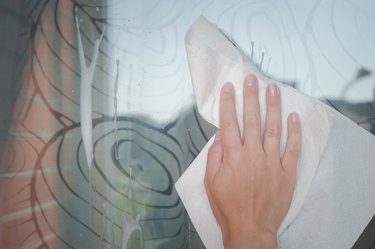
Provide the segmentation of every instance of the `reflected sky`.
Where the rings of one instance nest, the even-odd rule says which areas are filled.
[[[253,52],[256,60],[260,61],[261,53],[265,54],[263,67],[265,72],[277,80],[287,83],[295,83],[296,87],[307,94],[322,99],[343,99],[353,103],[373,101],[375,77],[372,75],[375,70],[375,34],[375,13],[370,9],[375,9],[375,3],[370,1],[234,1],[218,1],[131,1],[117,2],[100,11],[105,11],[108,18],[107,47],[109,72],[114,77],[116,59],[120,61],[120,76],[118,94],[126,97],[119,99],[119,113],[140,113],[150,115],[156,119],[165,120],[179,112],[184,107],[193,104],[192,92],[187,65],[183,37],[190,24],[201,14],[220,27],[250,56],[252,50],[250,42],[254,42]],[[360,70],[368,70],[368,75],[358,78],[356,76]]]

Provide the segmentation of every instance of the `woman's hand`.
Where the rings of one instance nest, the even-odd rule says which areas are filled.
[[[298,115],[292,112],[288,117],[288,135],[284,155],[280,159],[281,114],[280,91],[276,85],[268,85],[266,93],[267,113],[263,140],[262,142],[257,79],[254,75],[248,75],[244,82],[244,96],[243,109],[244,131],[242,140],[240,133],[236,116],[234,87],[231,83],[227,83],[222,87],[220,102],[220,131],[217,132],[215,141],[208,152],[207,168],[205,178],[205,185],[210,205],[222,231],[224,245],[226,249],[277,248],[277,231],[289,208],[295,184],[297,162],[300,150],[301,138],[301,127]]]

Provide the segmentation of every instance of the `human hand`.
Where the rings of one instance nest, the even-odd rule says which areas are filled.
[[[297,162],[300,150],[301,138],[301,127],[298,115],[292,112],[288,117],[288,135],[284,155],[280,159],[281,114],[280,91],[276,85],[268,85],[266,93],[266,100],[267,108],[264,137],[262,142],[257,79],[254,75],[248,75],[244,81],[243,110],[244,130],[242,139],[241,137],[235,110],[235,99],[234,88],[232,84],[226,83],[221,90],[220,105],[220,131],[217,132],[215,140],[209,150],[205,178],[205,187],[213,213],[221,228],[225,249],[277,248],[277,231],[290,206],[295,184]]]

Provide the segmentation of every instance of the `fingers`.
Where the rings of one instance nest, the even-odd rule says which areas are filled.
[[[281,127],[281,112],[280,93],[279,88],[274,84],[272,84],[267,87],[266,96],[266,119],[264,133],[264,143],[263,147],[266,154],[272,157],[280,159],[280,149]]]
[[[285,150],[282,161],[282,164],[285,170],[295,173],[301,146],[301,125],[299,117],[297,113],[291,113],[288,117],[288,135]]]
[[[244,86],[243,107],[244,133],[244,143],[248,146],[251,151],[257,148],[261,148],[261,138],[260,117],[260,113],[258,87],[258,83],[257,79],[254,75],[250,75],[245,78]]]
[[[239,147],[242,145],[238,123],[236,114],[235,101],[235,91],[233,85],[230,83],[225,83],[221,91],[220,104],[220,131],[222,138],[222,143],[225,151],[230,155],[235,155],[238,151]]]

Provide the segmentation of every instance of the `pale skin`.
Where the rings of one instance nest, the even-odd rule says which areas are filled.
[[[244,95],[243,110],[244,129],[242,139],[239,130],[235,109],[235,97],[234,88],[231,83],[225,83],[221,91],[220,102],[220,129],[216,134],[215,140],[209,150],[205,178],[205,187],[213,213],[222,231],[224,247],[228,249],[277,249],[277,231],[290,206],[296,179],[296,168],[301,146],[301,126],[299,117],[297,113],[290,113],[287,122],[288,135],[284,153],[280,158],[281,119],[280,89],[274,84],[268,85],[266,93],[266,117],[264,133],[262,140],[258,92],[258,81],[254,75],[249,75],[244,80],[243,89]]]

